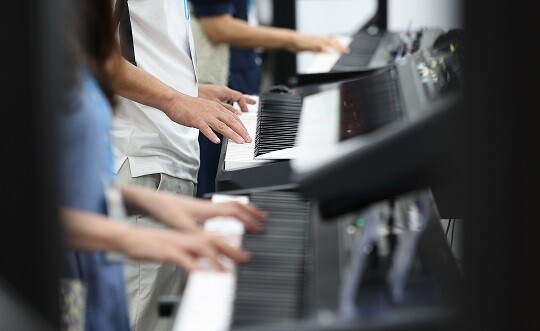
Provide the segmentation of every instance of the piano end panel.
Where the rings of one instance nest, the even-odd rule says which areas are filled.
[[[291,171],[290,162],[288,161],[281,161],[265,164],[259,166],[248,168],[229,171],[221,169],[218,170],[218,174],[216,178],[216,191],[218,192],[236,190],[250,188],[268,187],[291,184]]]
[[[308,310],[308,315],[316,315],[319,313],[335,313],[338,307],[341,278],[341,264],[342,260],[341,255],[338,222],[329,222],[322,219],[317,203],[314,200],[311,205],[311,209],[310,213],[312,225],[310,238],[312,238],[311,247],[312,254],[311,275],[309,282],[311,290],[307,293],[309,297]]]

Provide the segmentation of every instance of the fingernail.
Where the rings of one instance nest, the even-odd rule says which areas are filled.
[[[245,143],[245,141],[242,137],[238,137],[240,138],[237,138],[235,142],[239,144],[241,144]]]

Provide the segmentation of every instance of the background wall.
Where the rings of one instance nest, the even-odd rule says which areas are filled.
[[[438,27],[444,29],[459,28],[463,28],[462,0],[389,0],[388,25],[388,30],[406,30],[409,24],[411,23],[412,28],[431,27]]]
[[[376,12],[377,0],[296,0],[297,11],[296,16],[297,31],[313,34],[341,34],[348,35],[352,34],[362,27]],[[410,24],[412,29],[427,27],[438,27],[444,29],[463,28],[462,0],[388,0],[388,29],[392,31],[406,31]],[[312,62],[315,55],[311,53],[305,52],[297,55],[297,72],[304,72]],[[264,10],[262,5],[260,9]]]

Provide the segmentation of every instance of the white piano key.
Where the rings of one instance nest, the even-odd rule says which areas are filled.
[[[231,235],[244,235],[244,227],[243,223],[233,218],[228,218],[222,217],[224,218],[217,218],[211,219],[206,221],[204,227],[205,231],[206,231],[218,234]]]
[[[225,331],[229,329],[231,321],[234,297],[236,286],[236,276],[234,272],[228,272],[198,271],[190,274],[182,299],[182,303],[176,320],[173,327],[173,331]]]
[[[306,61],[311,62],[304,73],[308,74],[317,73],[322,73],[329,72],[334,66],[342,55],[338,53],[323,53],[311,54],[309,53],[303,56],[308,57],[312,57]],[[353,39],[353,36],[338,36],[337,39],[345,46],[349,46]]]
[[[224,164],[224,169],[229,171],[256,166],[270,161],[266,160],[254,160],[254,150],[256,134],[256,129],[259,96],[249,96],[257,101],[257,103],[253,105],[248,105],[249,112],[242,113],[239,117],[247,130],[252,139],[252,143],[237,144],[229,139],[228,141]]]
[[[173,331],[225,331],[229,330],[232,318],[233,307],[236,290],[236,265],[229,259],[223,256],[219,260],[224,267],[225,271],[218,271],[208,259],[202,258],[198,260],[201,270],[190,273],[186,285],[176,319],[173,325]],[[234,247],[240,247],[244,230],[243,222],[231,217],[216,217],[205,221],[204,230],[225,237]],[[212,198],[213,202],[237,201],[244,204],[249,203],[249,198],[245,196],[234,196],[215,194]]]

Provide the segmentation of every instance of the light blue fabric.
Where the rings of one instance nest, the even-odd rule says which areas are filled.
[[[109,140],[111,108],[95,79],[86,68],[80,70],[78,77],[79,83],[71,96],[72,110],[60,117],[60,174],[61,178],[60,199],[62,206],[102,214],[107,213],[103,180],[114,180],[111,145]],[[86,285],[88,293],[87,300],[86,331],[130,331],[125,288],[121,264],[107,261],[103,253],[67,251],[66,255],[67,259],[67,276],[81,278]]]

